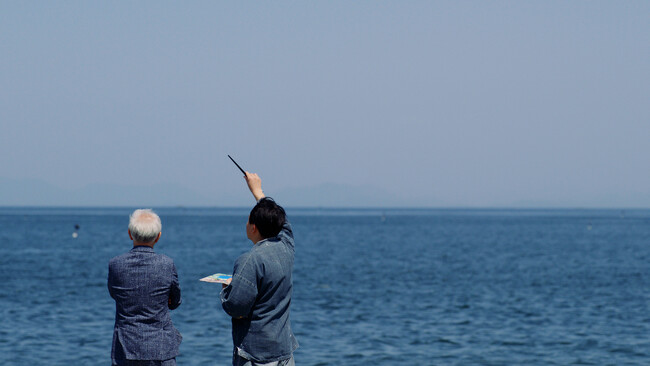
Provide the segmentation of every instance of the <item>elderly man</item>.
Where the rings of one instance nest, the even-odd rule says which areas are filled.
[[[113,366],[176,366],[175,358],[178,354],[182,336],[172,323],[169,311],[177,308],[181,302],[181,295],[176,268],[172,259],[164,255],[155,253],[153,248],[161,236],[161,220],[152,210],[140,209],[132,213],[128,228],[129,236],[133,242],[133,247],[129,252],[111,259],[109,263],[108,286],[109,293],[116,303],[116,312],[111,355]]]

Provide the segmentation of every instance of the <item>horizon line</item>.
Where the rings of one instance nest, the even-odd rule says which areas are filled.
[[[300,205],[280,205],[283,207],[291,209],[310,210],[343,210],[347,209],[354,210],[610,210],[615,211],[638,210],[650,210],[650,207],[641,207],[587,206],[322,206]],[[136,206],[114,205],[4,205],[0,204],[0,209],[109,209],[131,209],[135,207],[156,207],[162,209],[245,209],[250,208],[254,205],[238,206],[194,205],[142,205]]]

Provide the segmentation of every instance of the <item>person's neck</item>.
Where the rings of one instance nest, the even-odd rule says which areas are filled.
[[[268,238],[264,238],[260,236],[257,237],[252,240],[251,240],[254,244],[252,245],[255,245],[262,241],[266,240]]]
[[[137,247],[141,246],[153,248],[154,247],[154,243],[142,243],[133,241],[133,247]]]

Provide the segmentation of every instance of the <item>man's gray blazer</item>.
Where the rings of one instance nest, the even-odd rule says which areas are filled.
[[[176,268],[171,258],[161,254],[156,254],[152,248],[145,246],[136,246],[127,253],[113,258],[109,263],[108,286],[109,293],[116,303],[116,312],[111,357],[115,359],[144,360],[167,360],[178,356],[182,336],[172,323],[169,310],[177,308],[181,302],[181,295]]]

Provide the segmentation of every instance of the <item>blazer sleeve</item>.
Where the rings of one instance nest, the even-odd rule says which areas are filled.
[[[110,296],[114,299],[115,299],[115,295],[113,289],[113,276],[111,266],[112,268],[110,261],[109,263],[107,285]]]
[[[178,279],[177,271],[174,264],[172,262],[172,282],[170,288],[170,296],[169,309],[173,310],[177,308],[182,303],[181,295],[181,291]]]

